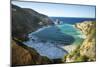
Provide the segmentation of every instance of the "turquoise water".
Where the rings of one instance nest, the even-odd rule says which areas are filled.
[[[61,31],[62,32],[66,34],[73,35],[73,36],[82,35],[81,31],[74,27],[74,25],[68,24],[64,24],[60,25],[56,25]]]
[[[84,21],[95,21],[97,19],[95,18],[87,18],[83,17],[85,18],[77,17],[49,17],[54,21],[56,21],[56,19],[60,19],[58,20],[61,21],[64,23],[72,24],[76,24],[77,22],[81,22],[80,23]]]
[[[79,45],[84,39],[84,38],[80,36],[84,36],[83,35],[80,31],[81,30],[79,30],[72,25],[68,24],[63,24],[61,25],[47,26],[39,29],[36,31],[29,34],[29,38],[30,40],[26,42],[23,43],[30,47],[35,48],[33,49],[37,50],[38,53],[43,56],[46,56],[51,59],[63,58],[64,56],[64,55],[68,54],[69,51],[61,47],[65,47],[68,46],[73,45],[72,47],[75,46]],[[72,48],[70,47],[70,48],[71,50]]]
[[[77,42],[77,43],[84,39],[84,36],[80,30],[75,27],[73,26],[75,25],[67,24],[61,24],[63,25],[58,25],[52,26],[44,27],[38,30],[37,31],[32,33],[32,36],[36,36],[37,37],[42,41],[50,41],[54,42],[67,44],[71,44],[75,42]]]
[[[73,25],[71,24],[63,24],[61,25],[56,25],[60,30],[62,33],[73,36],[75,38],[75,42],[72,44],[80,45],[83,41],[85,39],[85,35],[77,28]]]

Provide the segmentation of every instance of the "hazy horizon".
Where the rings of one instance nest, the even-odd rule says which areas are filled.
[[[95,11],[95,6],[89,6],[83,5],[79,5],[65,4],[61,4],[47,3],[32,2],[26,2],[22,1],[24,2],[20,1],[12,1],[12,4],[16,5],[23,8],[29,8],[34,10],[42,14],[44,14],[51,17],[72,17],[87,18],[95,18],[95,13],[96,9]]]

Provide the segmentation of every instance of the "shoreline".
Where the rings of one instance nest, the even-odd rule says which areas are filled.
[[[26,42],[26,43],[24,42],[24,44],[26,44],[28,46],[33,48],[36,49],[39,54],[43,55],[43,56],[47,56],[48,58],[50,58],[50,59],[62,58],[65,55],[69,53],[72,51],[78,46],[77,43],[79,41],[80,42],[80,39],[77,40],[77,38],[74,36],[75,37],[75,42],[71,44],[65,44],[65,45],[58,43],[56,45],[55,43],[52,43],[48,41],[44,43],[40,41],[37,39],[37,43],[34,42],[32,42],[32,39],[30,39],[29,41]],[[40,32],[42,30],[51,26],[47,26],[39,29],[39,30],[38,30],[29,34],[30,36],[34,38],[33,35],[34,33]],[[54,58],[50,58],[50,57],[54,57]],[[72,27],[75,25],[72,25]],[[68,52],[66,53],[66,52]],[[56,53],[54,54],[54,53]],[[58,54],[58,53],[60,53]],[[59,56],[57,57],[57,56]],[[56,25],[55,25],[56,26]],[[73,32],[74,33],[74,32]],[[35,40],[34,40],[35,41]],[[46,50],[46,51],[45,51]],[[55,56],[55,57],[54,56]],[[55,57],[56,57],[56,58]]]

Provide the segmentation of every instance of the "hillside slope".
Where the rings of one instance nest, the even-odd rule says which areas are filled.
[[[39,64],[46,64],[53,63],[51,62],[53,61],[48,58],[44,56],[42,56],[38,53],[37,52],[35,49],[31,48],[16,40],[12,40],[12,46],[11,44],[12,52],[12,64],[13,66],[26,65],[30,65],[34,64],[32,65],[36,64],[34,65]]]
[[[31,32],[35,31],[41,27],[48,25],[53,25],[53,23],[51,19],[47,16],[39,13],[31,9],[27,8],[22,8],[15,5],[12,5],[12,36],[15,37],[16,37],[22,40],[26,40],[27,38],[27,34]]]
[[[44,56],[42,56],[34,49],[27,46],[23,44],[23,41],[28,40],[27,34],[28,35],[30,33],[35,31],[40,28],[44,26],[51,25],[53,25],[53,23],[51,19],[49,19],[49,17],[45,15],[39,13],[31,9],[27,8],[22,8],[15,5],[12,5],[12,26],[11,30],[12,28],[12,32],[11,47],[11,52],[12,50],[11,57],[12,61],[11,61],[13,66],[26,65],[31,65],[32,63],[32,65],[36,64],[34,65],[39,64],[46,64],[53,63],[51,62],[53,61],[48,58]]]
[[[95,26],[96,22],[94,21],[86,21],[82,23],[77,23],[75,26],[83,32],[83,34],[87,35],[86,36],[86,38],[83,42],[82,45],[79,46],[73,51],[68,55],[65,56],[64,59],[65,62],[80,62],[91,61],[95,61],[96,59],[96,53],[95,55],[96,51],[96,26],[95,28],[96,24]]]

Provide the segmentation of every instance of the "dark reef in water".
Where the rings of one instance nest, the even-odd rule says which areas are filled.
[[[11,62],[13,66],[20,65],[31,65],[32,63],[32,65],[36,64],[34,65],[39,64],[46,64],[53,63],[51,62],[53,61],[48,58],[44,56],[42,56],[34,49],[27,46],[23,44],[23,41],[28,40],[28,39],[27,35],[32,32],[35,31],[40,28],[44,26],[53,25],[53,23],[51,19],[47,16],[39,13],[31,9],[27,8],[22,8],[15,5],[11,5],[12,7],[12,26],[11,24],[12,28],[12,40],[11,44],[12,54],[11,56],[12,60]]]
[[[61,55],[65,56],[62,53],[63,50],[63,53],[68,54],[68,52],[60,47],[58,46],[60,45],[64,46],[67,45],[71,45],[75,40],[75,38],[70,34],[65,34],[59,31],[61,30],[57,28],[56,25],[54,25],[53,21],[54,17],[52,20],[47,16],[39,13],[34,10],[27,8],[22,8],[18,6],[14,5],[12,5],[12,38],[11,43],[12,55],[12,65],[16,66],[16,65],[20,66],[18,65],[35,65],[44,64],[48,64],[63,63],[62,58],[57,58],[51,59],[47,56],[46,56],[47,54],[46,55],[42,55],[34,48],[30,47],[22,42],[26,41],[24,42],[28,41],[29,37],[28,39],[28,34],[32,33],[33,31],[33,34],[37,37],[43,42],[44,42],[42,47],[40,48],[43,48],[45,44],[44,43],[48,42],[46,41],[51,41],[51,43],[57,42],[56,46],[58,47],[55,48],[49,47],[49,48],[45,47],[47,48],[43,51],[48,51],[46,50],[50,48],[54,49],[56,50],[53,51],[52,52],[51,50],[51,54],[56,54],[56,55],[60,53],[60,55]],[[80,19],[76,18],[70,18],[70,19],[68,18],[63,18],[63,20],[60,19],[62,18],[57,18],[60,20],[64,22],[65,21],[69,22],[70,24],[74,24],[74,23],[79,21],[80,22],[85,20],[87,19],[85,18],[86,19],[78,18]],[[95,43],[95,37],[94,39],[95,31],[95,30],[92,31],[92,28],[95,27],[94,25],[96,24],[92,23],[89,25],[93,24],[93,27],[92,27],[88,30],[90,30],[93,32],[91,32],[88,34],[93,33],[90,35],[94,37],[92,37],[88,36],[90,37],[86,40],[86,42],[89,41],[89,42],[93,40],[93,43]],[[91,56],[92,56],[91,54],[93,54],[93,55],[93,59],[91,60],[95,60],[94,55],[96,54],[90,52],[94,52],[90,49],[91,51],[86,52],[85,54]],[[40,31],[37,33],[36,31],[44,27],[48,27],[47,29]],[[82,45],[84,46],[80,48],[84,51],[86,51],[86,48],[84,48],[88,45]],[[73,54],[78,54],[78,55],[82,53],[83,52],[79,53],[79,49],[76,53],[76,50]],[[95,51],[94,45],[93,45],[89,47],[92,47],[93,46],[93,50]],[[93,18],[89,19],[86,20],[92,20],[93,20],[96,18],[92,19]],[[49,28],[50,24],[52,27],[53,28]],[[60,49],[62,50],[60,50],[57,52],[57,48],[58,49]],[[33,42],[32,44],[31,42],[30,44],[34,46]],[[49,50],[47,53],[49,53],[50,55],[50,51]],[[60,24],[59,20],[58,22],[57,20],[58,24]],[[35,41],[35,39],[32,39],[32,41]],[[40,46],[40,45],[36,43],[36,45]],[[72,19],[76,19],[77,20],[73,20],[72,22]],[[46,45],[52,46],[48,44]],[[71,55],[68,57],[72,57]],[[44,52],[45,54],[47,52]],[[51,56],[51,55],[48,56],[52,57]],[[77,55],[73,56],[75,57]],[[67,56],[65,59],[66,60]],[[55,46],[55,45],[53,46],[53,47]],[[39,47],[38,49],[40,49]],[[40,50],[42,51],[44,50]],[[55,53],[54,51],[55,51],[56,51]],[[78,59],[80,59],[79,57]],[[71,23],[70,21],[71,20]],[[88,24],[87,25],[88,27]],[[88,47],[87,48],[88,50]]]
[[[44,29],[34,32],[33,32],[31,36],[35,36],[34,35],[39,38],[39,40],[43,41],[44,42],[48,41],[54,43],[58,43],[56,44],[60,43],[58,44],[64,44],[68,45],[72,44],[75,40],[75,38],[71,35],[65,34],[63,33],[59,30],[58,29],[56,26],[49,26],[51,27],[42,28]],[[51,31],[52,31],[52,32],[51,33]]]

